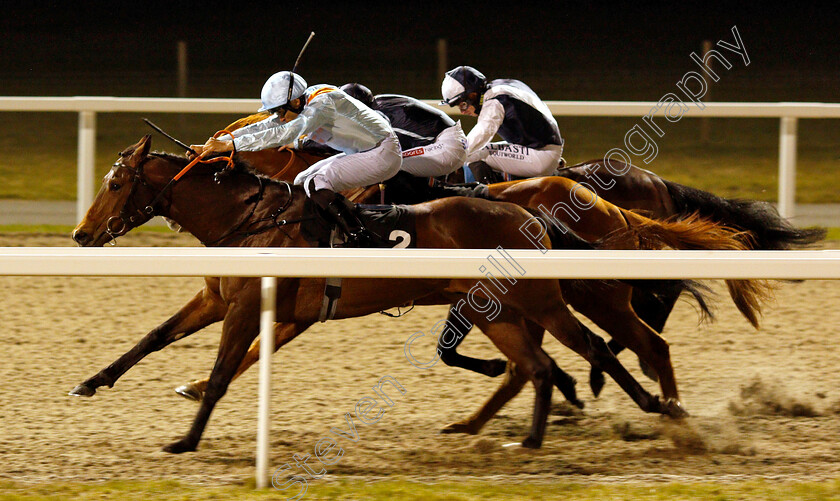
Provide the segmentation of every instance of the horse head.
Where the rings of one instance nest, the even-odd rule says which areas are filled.
[[[101,186],[92,204],[81,221],[72,232],[72,237],[80,246],[101,246],[126,233],[133,228],[141,225],[153,217],[152,202],[158,192],[148,182],[142,169],[150,157],[151,135],[146,135],[140,141],[121,152],[118,159],[104,178]]]

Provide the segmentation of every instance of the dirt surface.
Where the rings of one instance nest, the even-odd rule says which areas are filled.
[[[274,356],[271,464],[291,463],[293,453],[311,454],[315,444],[334,427],[346,428],[345,417],[362,397],[377,397],[371,388],[384,375],[395,377],[407,391],[403,396],[390,391],[394,403],[375,425],[356,422],[359,440],[337,439],[345,455],[328,469],[327,481],[347,477],[378,478],[396,476],[426,480],[479,477],[597,481],[718,480],[753,478],[817,480],[840,474],[840,350],[836,349],[840,322],[840,281],[812,281],[781,286],[757,333],[739,315],[726,296],[719,295],[716,323],[699,326],[691,304],[680,302],[666,329],[684,402],[693,416],[681,424],[642,413],[611,380],[599,399],[592,398],[587,386],[587,364],[550,338],[545,347],[558,363],[579,380],[578,391],[587,403],[582,414],[570,413],[557,392],[543,450],[533,451],[501,446],[522,439],[528,432],[534,395],[530,386],[477,436],[438,434],[438,429],[475,411],[499,382],[441,364],[425,371],[408,364],[403,352],[406,339],[417,330],[427,331],[445,314],[445,307],[418,308],[399,320],[378,315],[317,325]],[[70,398],[67,392],[130,348],[141,336],[170,316],[202,286],[201,278],[25,278],[1,277],[0,381],[0,478],[28,482],[163,478],[205,483],[241,482],[253,477],[258,372],[254,369],[235,382],[215,410],[198,451],[174,457],[159,450],[187,430],[197,406],[174,393],[175,386],[210,373],[221,328],[217,324],[144,359],[111,389],[103,388],[93,398]],[[122,245],[196,245],[189,236],[149,233],[125,236]],[[0,246],[69,245],[66,235],[0,235]],[[481,333],[473,333],[462,346],[464,354],[494,358],[498,354]],[[624,353],[620,359],[646,387],[658,393],[657,385],[643,378],[632,354]],[[432,354],[431,344],[418,343],[422,353]]]

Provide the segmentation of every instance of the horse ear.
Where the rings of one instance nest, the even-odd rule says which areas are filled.
[[[132,165],[136,165],[149,154],[151,143],[151,134],[147,134],[137,143],[127,148],[119,154],[122,158],[128,158]]]

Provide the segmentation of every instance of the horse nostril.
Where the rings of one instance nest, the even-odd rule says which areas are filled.
[[[78,244],[82,244],[86,243],[88,239],[88,235],[86,232],[79,230],[73,232],[72,236],[73,240],[77,242]]]

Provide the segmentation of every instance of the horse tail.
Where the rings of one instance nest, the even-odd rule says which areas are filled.
[[[271,113],[267,112],[260,112],[241,118],[232,123],[228,125],[225,129],[230,132],[248,125],[259,122],[271,116]]]
[[[635,288],[646,291],[657,297],[666,297],[676,293],[687,293],[695,299],[700,310],[701,321],[714,319],[714,315],[708,304],[708,297],[711,293],[710,289],[697,281],[685,279],[656,280],[652,279],[637,280],[629,279],[624,279],[620,281]],[[607,242],[603,239],[595,242],[590,242],[584,239],[567,227],[560,221],[554,218],[548,219],[540,210],[528,207],[522,207],[529,213],[545,228],[553,249],[564,249],[593,250],[601,248]],[[586,280],[572,280],[572,286],[586,287]]]
[[[703,250],[717,249],[722,250],[749,250],[753,245],[751,233],[734,229],[700,216],[698,213],[693,213],[680,220],[670,221],[659,221],[650,219],[630,211],[621,210],[629,224],[629,230],[638,240],[639,248],[658,249],[665,247],[682,250],[686,249]],[[767,280],[726,280],[730,295],[739,311],[754,327],[758,329],[762,303],[772,298],[774,289]]]
[[[826,238],[826,229],[818,227],[799,229],[780,216],[777,210],[767,202],[742,199],[726,199],[711,193],[662,179],[670,194],[678,214],[685,215],[696,213],[717,222],[752,233],[754,240],[753,249],[768,250],[784,250],[810,246]]]

